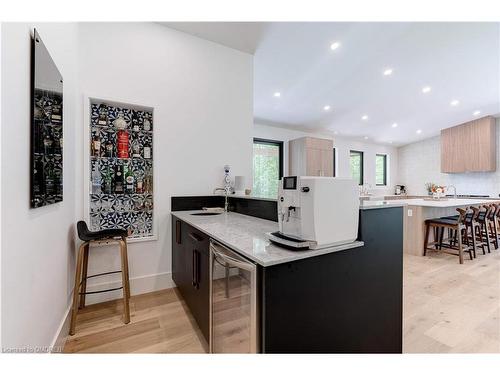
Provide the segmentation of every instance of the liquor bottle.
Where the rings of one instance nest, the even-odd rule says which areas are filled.
[[[115,168],[115,174],[114,189],[114,193],[117,194],[123,194],[124,192],[124,185],[123,166],[121,165],[116,165]]]
[[[103,189],[105,194],[111,194],[114,192],[112,191],[113,185],[113,179],[111,171],[109,167],[108,167],[105,174],[104,173],[103,184]]]
[[[140,128],[140,119],[137,113],[137,111],[133,111],[132,114],[132,128],[134,132],[139,132]]]
[[[53,140],[49,133],[47,133],[44,138],[43,144],[44,146],[44,153],[47,155],[52,153],[52,150]]]
[[[101,104],[100,103],[98,113],[99,111],[98,120],[98,125],[105,126],[109,125],[108,124],[108,110],[106,105],[105,104]]]
[[[33,191],[34,195],[38,195],[42,193],[43,185],[43,163],[40,161],[35,161],[34,165],[33,176],[33,180],[34,182],[33,187]]]
[[[55,186],[54,183],[54,174],[53,167],[51,164],[48,168],[48,173],[46,177],[45,178],[45,194],[48,195],[53,195],[54,193]]]
[[[113,157],[113,143],[109,139],[105,144],[105,153],[106,157]]]
[[[153,179],[152,174],[150,170],[148,170],[145,175],[144,182],[144,187],[143,189],[145,194],[152,194],[153,190]]]
[[[149,142],[146,141],[146,142],[143,148],[143,153],[144,159],[151,159],[151,148]]]
[[[101,155],[101,142],[99,134],[98,133],[94,135],[92,142],[92,156],[96,157],[100,157]]]
[[[132,170],[132,166],[130,164],[127,169],[127,171],[125,175],[126,187],[125,186],[126,192],[126,193],[131,194],[133,194],[135,189],[135,179],[134,174]]]
[[[129,157],[128,152],[128,148],[129,134],[127,130],[127,123],[124,117],[123,112],[120,111],[117,118],[113,121],[113,125],[119,130],[117,136],[117,154],[118,158],[125,159]]]
[[[60,196],[58,197],[62,196],[63,189],[62,172],[60,169],[55,169],[54,172],[54,181],[55,191],[55,195]]]
[[[92,170],[92,194],[101,194],[102,192],[101,183],[102,185],[102,178],[100,173],[98,170],[94,170],[93,172]]]
[[[55,123],[61,123],[62,119],[62,105],[60,104],[53,104],[51,110],[51,121]]]
[[[136,137],[132,143],[132,157],[136,158],[140,158],[141,157],[140,150],[140,144],[138,139]]]
[[[143,129],[146,131],[150,131],[151,129],[151,123],[149,118],[149,114],[145,113],[143,123]]]
[[[143,179],[141,177],[137,178],[136,189],[135,193],[136,192],[138,194],[142,194],[144,191]]]

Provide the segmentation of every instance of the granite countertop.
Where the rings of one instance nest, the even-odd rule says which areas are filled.
[[[382,201],[382,200],[373,201],[367,200],[369,201],[364,201],[360,203],[359,209],[361,210],[372,209],[387,208],[400,207],[408,205],[405,200],[386,200]]]
[[[415,199],[402,199],[397,201],[408,205],[425,207],[436,208],[462,207],[467,206],[478,206],[486,204],[490,204],[498,201],[490,199],[465,199],[461,198],[457,199],[451,198],[445,198],[447,199],[437,200]]]
[[[249,195],[229,194],[228,197],[231,198],[251,199],[256,200],[273,201],[277,201],[277,198],[263,197]],[[215,194],[216,196],[220,196],[225,197],[225,195],[223,194]]]
[[[348,244],[325,248],[323,249],[294,251],[283,248],[273,244],[266,238],[265,233],[270,232],[278,231],[278,223],[271,221],[231,212],[218,215],[208,216],[196,216],[190,214],[203,211],[196,211],[176,211],[171,214],[198,229],[217,241],[229,247],[244,256],[263,266],[270,266],[329,253],[363,246],[364,242],[358,241]]]

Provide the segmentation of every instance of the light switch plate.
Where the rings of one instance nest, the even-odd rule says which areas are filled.
[[[413,214],[412,210],[413,209],[408,209],[408,217],[412,217],[412,212]]]

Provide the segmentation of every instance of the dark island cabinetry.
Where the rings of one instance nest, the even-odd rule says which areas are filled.
[[[209,237],[200,231],[181,220],[173,217],[172,222],[172,277],[208,343],[209,334]]]
[[[352,249],[263,268],[261,309],[262,313],[262,351],[266,353],[402,353],[402,311],[403,211],[401,207],[360,210],[359,240],[364,241],[364,246]]]

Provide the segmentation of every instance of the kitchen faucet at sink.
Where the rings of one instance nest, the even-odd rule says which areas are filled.
[[[453,188],[454,192],[453,198],[456,199],[457,199],[457,195],[456,188],[454,185],[450,185],[446,187],[449,188],[447,189]]]
[[[224,188],[218,188],[214,189],[214,194],[218,191],[224,191],[225,195],[225,200],[224,211],[227,212],[229,211],[228,206],[228,195],[231,188],[231,182],[229,174],[230,170],[230,166],[225,164],[224,169]]]

